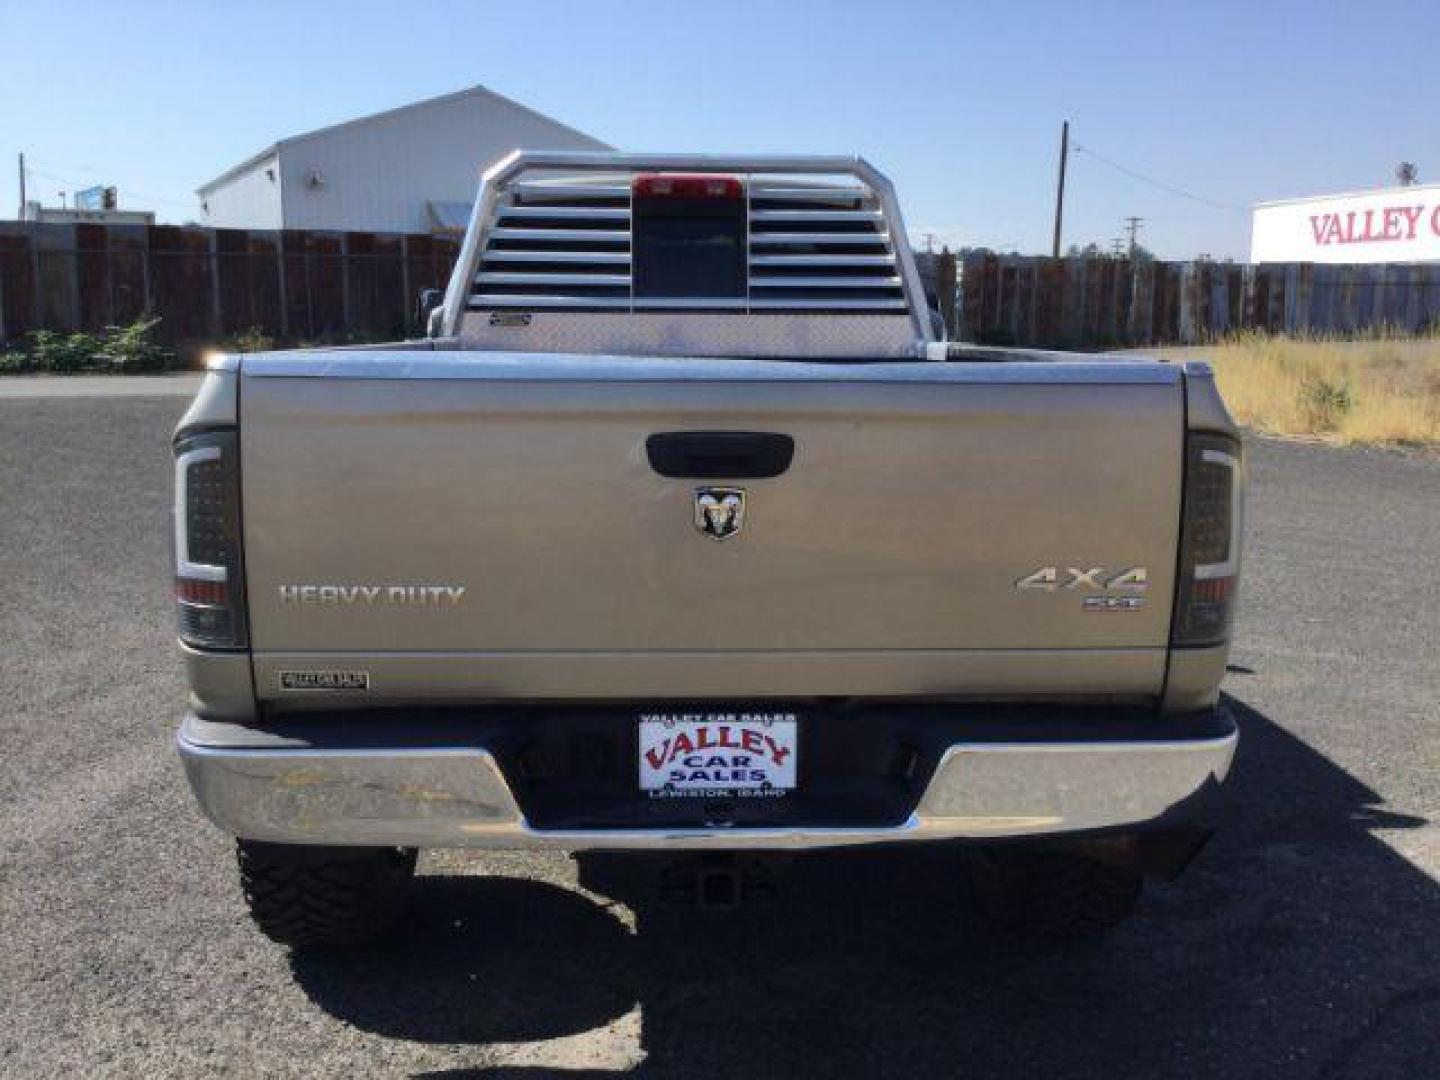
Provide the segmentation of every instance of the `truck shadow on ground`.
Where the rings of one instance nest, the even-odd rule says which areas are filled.
[[[1380,796],[1251,708],[1232,700],[1244,734],[1220,834],[1179,882],[1152,888],[1136,920],[1102,942],[1072,947],[1016,941],[981,922],[968,901],[955,851],[943,848],[836,853],[798,858],[775,902],[718,913],[671,909],[654,900],[652,858],[583,856],[580,877],[590,895],[523,879],[459,877],[420,878],[414,915],[396,941],[377,951],[351,956],[298,956],[292,961],[298,981],[318,1006],[364,1030],[410,1041],[476,1044],[477,1061],[494,1060],[483,1048],[590,1033],[640,1010],[633,1070],[600,1053],[606,1068],[586,1070],[584,1053],[558,1060],[541,1049],[520,1059],[537,1062],[431,1075],[500,1077],[719,1076],[1282,1076],[1365,1077],[1436,1075],[1440,1002],[1440,886],[1377,839],[1371,830],[1413,828],[1424,821],[1385,809]],[[633,933],[608,899],[636,913]]]

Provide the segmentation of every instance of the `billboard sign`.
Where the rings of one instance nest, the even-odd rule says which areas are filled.
[[[105,186],[99,185],[75,192],[74,205],[77,210],[88,210],[97,211],[104,208]]]
[[[1251,262],[1371,263],[1440,262],[1440,185],[1418,185],[1357,194],[1329,196],[1256,205],[1252,217]]]

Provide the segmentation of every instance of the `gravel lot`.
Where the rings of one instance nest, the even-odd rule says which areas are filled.
[[[185,404],[180,397],[5,395],[0,388],[0,730],[6,755],[0,773],[0,1070],[13,1075],[290,1075],[689,1076],[1419,1077],[1440,1069],[1440,695],[1440,459],[1253,441],[1250,562],[1230,689],[1244,729],[1226,828],[1181,882],[1152,890],[1137,920],[1101,945],[1050,949],[996,936],[972,916],[950,856],[943,852],[873,852],[799,860],[777,901],[725,915],[679,913],[652,904],[646,864],[605,857],[434,855],[422,864],[415,915],[392,946],[360,956],[295,960],[251,930],[236,891],[229,844],[195,811],[169,743],[184,698],[167,589],[168,432]]]

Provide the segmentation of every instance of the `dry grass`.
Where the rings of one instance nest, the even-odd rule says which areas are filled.
[[[1256,431],[1284,435],[1317,436],[1348,444],[1440,445],[1440,336],[1352,341],[1304,340],[1245,333],[1215,346],[1181,350],[1164,350],[1170,358],[1199,358],[1212,362],[1223,397],[1238,422]]]

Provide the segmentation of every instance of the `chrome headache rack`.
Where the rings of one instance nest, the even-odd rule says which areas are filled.
[[[517,151],[487,171],[482,181],[470,227],[446,297],[442,333],[480,347],[518,350],[696,352],[748,355],[915,355],[932,337],[929,316],[892,187],[884,176],[859,157],[651,155]]]

